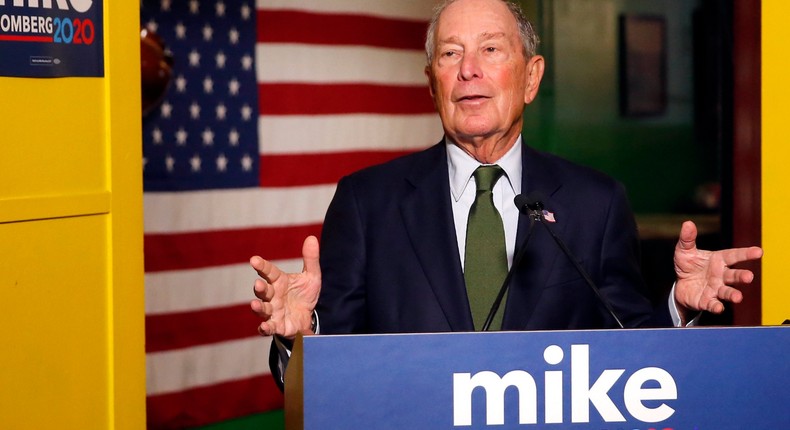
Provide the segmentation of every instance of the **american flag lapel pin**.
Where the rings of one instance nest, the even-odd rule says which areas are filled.
[[[543,211],[543,215],[544,219],[548,222],[555,223],[556,221],[554,213],[550,211],[544,209]]]

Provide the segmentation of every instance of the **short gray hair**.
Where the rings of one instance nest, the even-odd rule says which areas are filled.
[[[539,38],[535,32],[532,25],[524,14],[522,9],[518,4],[508,0],[501,0],[509,9],[511,13],[516,20],[519,31],[523,49],[523,53],[526,59],[533,57],[536,53],[539,42]],[[434,8],[433,14],[428,27],[426,35],[425,47],[427,62],[429,66],[432,62],[435,48],[435,31],[440,16],[446,8],[457,0],[445,0]]]

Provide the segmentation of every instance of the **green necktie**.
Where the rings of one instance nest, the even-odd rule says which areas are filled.
[[[494,205],[492,189],[497,180],[503,175],[504,171],[497,165],[478,167],[474,173],[476,188],[476,198],[470,209],[467,228],[464,274],[473,319],[476,330],[481,329],[499,289],[507,274],[508,269],[504,229],[502,219]],[[492,329],[500,329],[505,306],[504,300],[491,325]]]

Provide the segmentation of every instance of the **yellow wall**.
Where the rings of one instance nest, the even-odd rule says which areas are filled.
[[[787,219],[790,214],[790,103],[790,84],[787,74],[790,69],[790,27],[786,24],[790,16],[790,2],[783,0],[763,0],[762,5],[762,149],[762,168],[763,230],[762,239],[765,252],[763,260],[763,291],[762,296],[763,324],[774,325],[790,318],[790,283],[788,279],[788,264],[790,260],[790,230]]]
[[[2,321],[0,334],[3,350],[0,362],[0,427],[12,429],[140,429],[145,427],[144,324],[142,246],[141,129],[139,59],[139,4],[132,1],[104,1],[105,78],[27,79],[0,77],[0,116],[3,125],[0,140],[0,297]]]

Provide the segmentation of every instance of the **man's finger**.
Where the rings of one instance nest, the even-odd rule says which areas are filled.
[[[696,245],[697,229],[696,225],[691,221],[686,221],[682,224],[677,247],[682,250],[691,250],[696,249]]]
[[[255,269],[259,276],[266,280],[267,282],[272,283],[276,282],[282,274],[282,273],[278,267],[272,263],[258,256],[254,256],[250,258],[250,265]]]
[[[266,301],[270,301],[274,295],[274,288],[272,287],[262,279],[259,278],[254,281],[254,295],[260,299]]]
[[[755,260],[761,258],[763,254],[763,250],[759,247],[749,247],[745,248],[734,248],[721,251],[723,260],[727,266],[732,266],[742,262]]]
[[[261,301],[259,300],[252,300],[250,303],[250,307],[253,313],[257,315],[259,315],[261,311]]]
[[[272,308],[270,304],[262,302],[261,300],[252,300],[250,303],[250,307],[253,313],[254,313],[260,318],[265,321],[268,321],[271,317],[272,312]]]
[[[271,321],[269,322],[262,322],[258,327],[258,333],[264,336],[271,336],[275,334],[276,332],[276,326]]]
[[[265,284],[266,284],[264,280],[260,278],[256,278],[254,282],[253,291],[255,296],[259,298],[264,298],[261,296],[265,296]]]
[[[719,314],[723,312],[725,308],[723,304],[718,300],[714,299],[712,299],[712,300],[708,302],[704,308],[709,312],[713,313],[714,314]]]
[[[252,300],[250,303],[250,307],[254,313],[265,321],[269,320],[272,316],[274,311],[274,307],[271,303],[260,300]]]
[[[735,303],[740,303],[743,297],[741,292],[737,289],[730,287],[721,287],[718,292],[718,298],[725,301]]]
[[[303,271],[320,276],[319,249],[319,244],[317,238],[314,236],[308,236],[303,243],[302,254],[304,264]]]
[[[751,271],[743,269],[729,269],[725,271],[722,280],[725,285],[748,284],[752,282],[754,278],[754,275]]]

